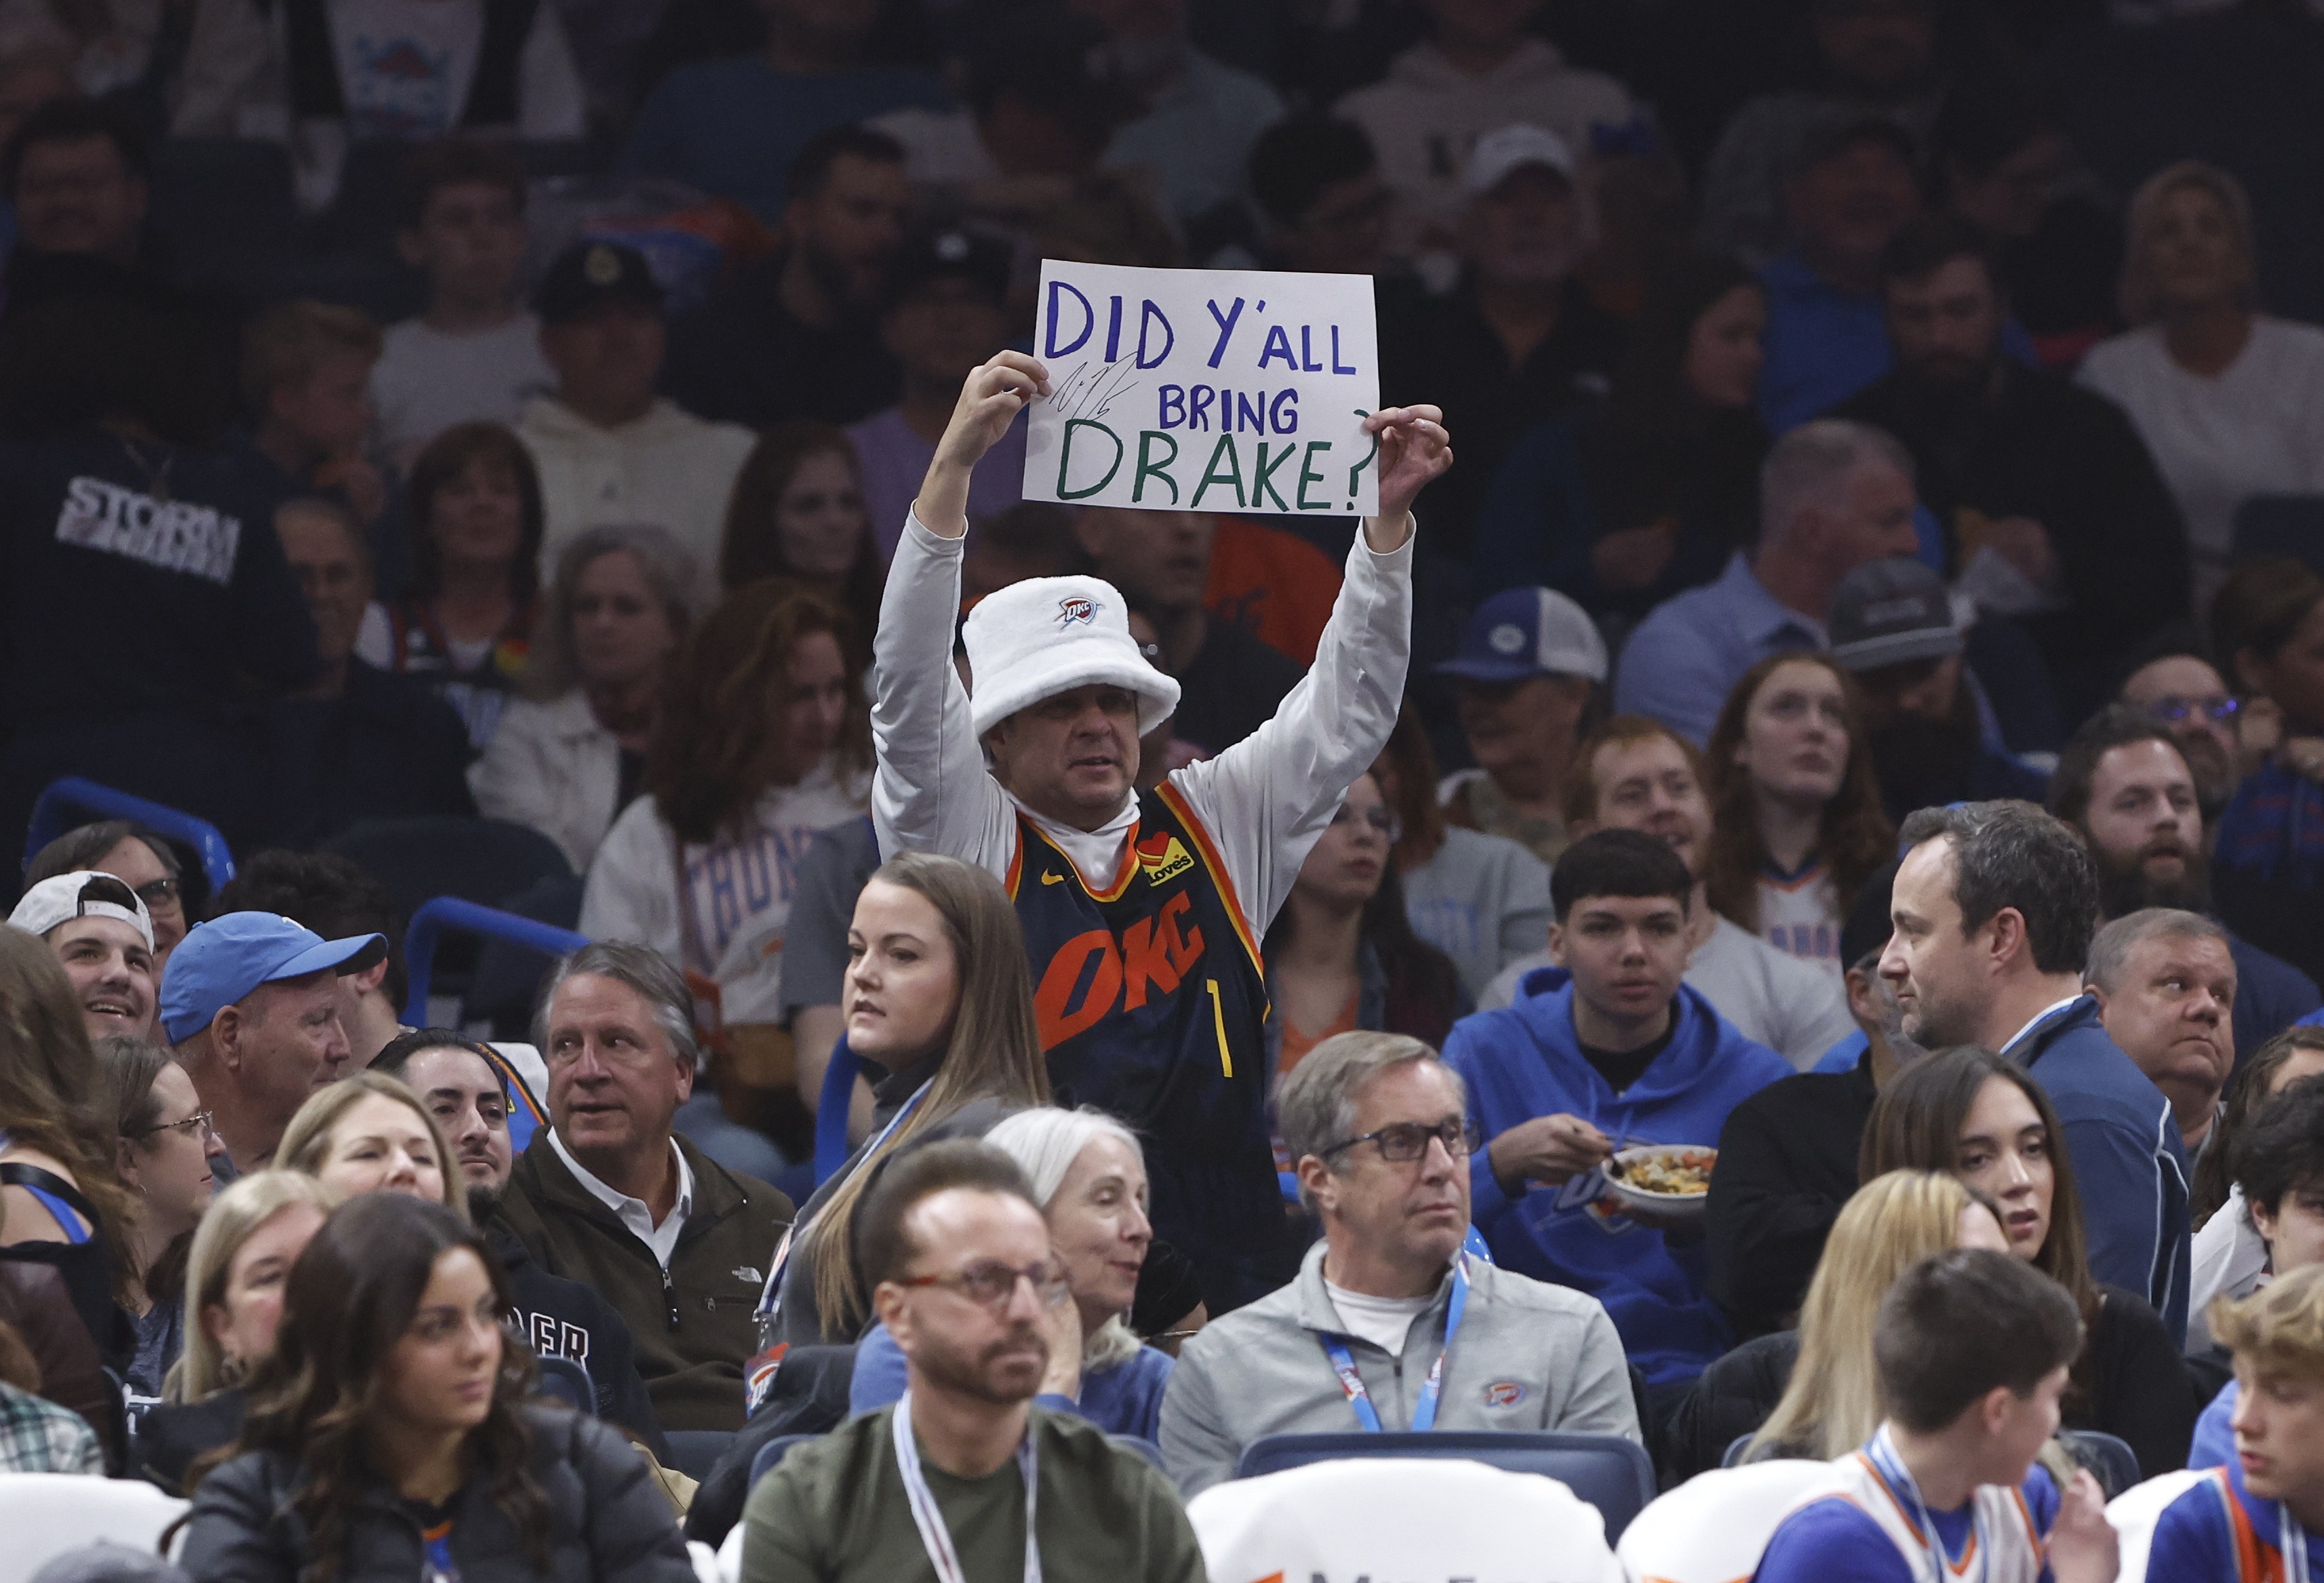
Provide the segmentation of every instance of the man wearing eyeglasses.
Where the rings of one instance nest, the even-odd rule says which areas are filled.
[[[908,1361],[908,1391],[897,1404],[856,1416],[827,1436],[794,1449],[752,1490],[743,1512],[742,1583],[872,1583],[933,1574],[944,1583],[1043,1578],[1125,1583],[1204,1583],[1204,1561],[1180,1504],[1152,1463],[1075,1415],[1035,1405],[1050,1362],[1050,1313],[1071,1300],[1064,1268],[1020,1170],[1004,1153],[979,1142],[938,1141],[897,1159],[863,1201],[855,1230],[876,1310]]]
[[[2163,655],[2139,667],[2123,682],[2118,699],[2140,710],[2175,737],[2193,777],[2208,840],[2243,778],[2238,728],[2242,706],[2215,667],[2190,652]]]
[[[44,880],[28,888],[8,918],[9,924],[43,937],[54,951],[82,1008],[85,1027],[92,1040],[120,1034],[149,1040],[153,1035],[157,988],[152,925],[143,903],[125,882],[111,875],[83,871]]]
[[[188,931],[178,860],[166,840],[125,820],[110,820],[78,827],[47,843],[27,862],[23,879],[27,888],[42,880],[83,870],[109,874],[125,882],[148,909],[153,934],[153,968],[158,980],[170,953]]]
[[[1781,1055],[1744,1037],[1683,980],[1693,878],[1666,843],[1637,830],[1597,831],[1569,847],[1553,873],[1550,951],[1556,964],[1526,976],[1512,1006],[1464,1019],[1446,1040],[1445,1063],[1466,1080],[1489,1145],[1471,1169],[1477,1222],[1500,1266],[1593,1293],[1607,1310],[1656,1411],[1666,1411],[1734,1340],[1727,1321],[1707,1291],[1708,1253],[1697,1222],[1643,1214],[1612,1194],[1601,1167],[1624,1146],[1650,1144],[1713,1148],[1737,1104],[1794,1070]]]
[[[2138,709],[2120,704],[2100,713],[2079,731],[2061,753],[2052,784],[2049,810],[2081,835],[2098,872],[2102,925],[2148,908],[2177,909],[2212,916],[2213,897],[2200,787],[2182,734]],[[2267,1038],[2324,1004],[2317,984],[2299,969],[2223,928],[2235,988],[2231,1018],[2235,1058],[2239,1064]]]
[[[1165,1464],[1187,1497],[1232,1476],[1243,1450],[1264,1436],[1288,1433],[1453,1431],[1571,1431],[1639,1435],[1622,1344],[1600,1302],[1577,1291],[1549,1285],[1462,1253],[1471,1219],[1471,1162],[1483,1142],[1459,1076],[1416,1038],[1361,1031],[1323,1041],[1286,1077],[1277,1097],[1278,1123],[1297,1167],[1301,1197],[1323,1230],[1291,1285],[1208,1325],[1186,1343],[1164,1397],[1159,1431]]]

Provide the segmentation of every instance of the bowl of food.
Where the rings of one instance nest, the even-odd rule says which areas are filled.
[[[1712,1147],[1682,1145],[1641,1145],[1621,1150],[1600,1166],[1609,1192],[1628,1208],[1665,1219],[1699,1217],[1703,1213],[1711,1174],[1719,1151]]]

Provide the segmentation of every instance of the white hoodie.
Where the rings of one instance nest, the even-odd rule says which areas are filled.
[[[1334,113],[1364,127],[1377,151],[1383,176],[1399,204],[1398,234],[1407,241],[1429,222],[1451,223],[1462,207],[1461,175],[1475,140],[1486,133],[1519,122],[1539,125],[1558,134],[1586,164],[1594,125],[1626,126],[1637,112],[1628,90],[1616,79],[1599,72],[1570,68],[1557,51],[1541,40],[1528,39],[1485,77],[1473,77],[1455,67],[1434,43],[1423,42],[1397,56],[1386,79],[1343,97]]]
[[[706,587],[715,577],[721,534],[733,481],[756,442],[752,431],[736,424],[707,422],[685,412],[668,400],[658,400],[643,417],[610,429],[590,423],[551,397],[530,400],[515,428],[540,471],[546,524],[540,558],[542,584],[551,583],[562,542],[594,526],[649,523],[669,529],[691,553]]]

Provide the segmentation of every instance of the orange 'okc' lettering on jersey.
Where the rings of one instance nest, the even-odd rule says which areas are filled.
[[[1150,984],[1165,996],[1175,992],[1205,948],[1201,927],[1185,922],[1192,900],[1183,892],[1168,898],[1156,917],[1132,919],[1118,937],[1104,929],[1089,930],[1068,940],[1056,951],[1040,974],[1034,999],[1043,1049],[1051,1049],[1096,1023],[1120,1006],[1134,1011],[1146,1004]]]

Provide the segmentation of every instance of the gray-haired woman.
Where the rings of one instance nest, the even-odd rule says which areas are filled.
[[[1044,1404],[1076,1413],[1110,1432],[1157,1439],[1161,1399],[1174,1364],[1170,1356],[1140,1342],[1125,1320],[1151,1239],[1142,1154],[1135,1135],[1114,1118],[1095,1111],[1040,1108],[1019,1111],[996,1124],[984,1137],[1021,1166],[1047,1219],[1056,1252],[1065,1266],[1073,1301],[1052,1311],[1050,1375],[1041,1385]],[[907,1386],[907,1359],[883,1327],[875,1323],[858,1344],[850,1393],[850,1413],[871,1411],[899,1399]]]
[[[470,785],[482,814],[529,824],[557,842],[576,871],[586,870],[615,816],[638,795],[664,675],[701,603],[700,573],[690,556],[668,530],[650,526],[606,526],[586,530],[565,545],[523,676],[524,695],[509,704],[484,755],[469,771]]]

